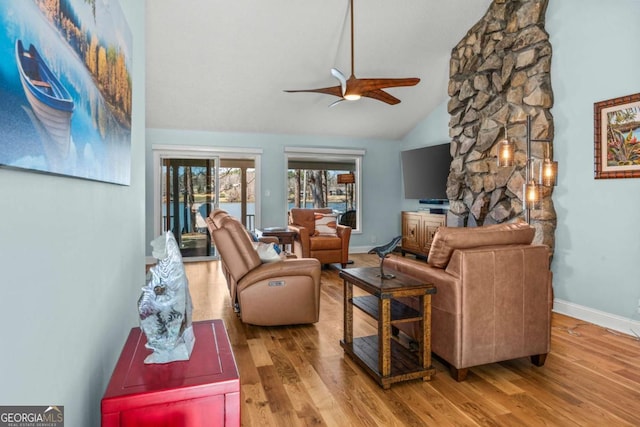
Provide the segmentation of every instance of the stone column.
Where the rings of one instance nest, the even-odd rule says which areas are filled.
[[[452,50],[448,91],[450,98],[448,105],[452,163],[447,185],[447,194],[451,204],[448,223],[472,226],[514,221],[524,218],[522,203],[526,160],[526,115],[532,116],[532,139],[553,139],[554,132],[552,115],[553,95],[550,76],[552,48],[543,24],[548,0],[494,0],[485,15]],[[537,229],[534,242],[547,244],[553,251],[556,216],[552,198],[553,187],[544,190],[542,209],[531,211],[531,224]],[[505,127],[509,138],[516,144],[515,166],[497,167],[497,143],[505,137]],[[545,143],[532,143],[532,158],[541,160],[544,156]]]

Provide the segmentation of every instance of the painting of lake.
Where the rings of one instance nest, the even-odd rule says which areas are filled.
[[[117,0],[1,0],[0,8],[0,165],[8,167],[126,185],[130,185],[131,165],[131,107],[132,103],[131,68],[132,35]]]

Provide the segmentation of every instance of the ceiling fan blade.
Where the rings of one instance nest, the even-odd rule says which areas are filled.
[[[344,96],[346,92],[347,82],[345,77],[343,73],[341,73],[338,69],[334,68],[331,69],[331,74],[337,79],[338,79],[341,85],[342,92],[342,96]]]
[[[320,88],[314,89],[292,90],[283,90],[286,92],[290,93],[303,92],[307,92],[320,93],[332,95],[337,96],[342,98],[342,90],[341,86],[332,86],[334,87]]]
[[[341,98],[334,102],[329,105],[329,107],[333,107],[340,103],[347,100],[343,99],[345,98]]]
[[[413,86],[420,82],[420,78],[359,78],[355,80],[356,88],[363,93],[374,90],[386,88],[396,87]]]
[[[370,98],[387,103],[387,104],[394,105],[402,102],[397,98],[380,89],[376,89],[376,90],[365,92],[361,94],[361,96]]]

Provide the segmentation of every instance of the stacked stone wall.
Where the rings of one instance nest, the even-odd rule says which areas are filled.
[[[552,114],[553,96],[550,76],[552,49],[544,24],[548,0],[494,0],[486,14],[466,35],[452,51],[448,90],[452,163],[447,185],[447,194],[450,201],[449,224],[472,226],[514,221],[525,216],[522,201],[526,162],[526,131],[527,115],[532,117],[531,139],[553,139],[554,131]],[[541,209],[531,210],[530,222],[536,229],[536,242],[546,244],[553,250],[556,219],[552,198],[553,188],[545,187]],[[497,143],[505,137],[505,128],[510,140],[516,144],[515,165],[511,167],[497,167]],[[538,166],[547,149],[553,151],[552,143],[533,142],[531,146],[532,156]]]

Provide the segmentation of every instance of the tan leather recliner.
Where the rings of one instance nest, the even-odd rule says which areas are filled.
[[[453,377],[459,381],[464,380],[470,367],[528,356],[535,365],[542,366],[550,349],[552,296],[552,274],[549,268],[550,256],[548,246],[531,244],[535,230],[526,223],[512,223],[473,228],[452,228],[442,227],[436,232],[427,262],[391,255],[384,263],[386,269],[394,269],[435,285],[437,292],[432,298],[431,342],[432,352],[449,363]],[[401,330],[416,338],[417,333],[410,327],[399,326]],[[418,307],[414,300],[404,300],[410,305]]]
[[[349,255],[349,244],[351,232],[351,228],[348,226],[336,224],[336,236],[315,235],[315,213],[330,214],[333,210],[329,208],[303,209],[305,208],[291,208],[289,215],[289,229],[296,231],[297,235],[294,240],[293,248],[294,254],[299,257],[306,258],[310,257],[318,259],[321,264],[340,263],[343,268],[347,266]]]
[[[232,300],[237,302],[237,308],[243,322],[263,326],[315,323],[319,320],[320,298],[320,283],[321,265],[316,259],[289,259],[268,263],[262,263],[244,226],[234,218],[219,211],[214,211],[207,220],[212,237],[223,262],[223,268],[228,284]]]
[[[229,218],[233,218],[228,212],[219,208],[215,208],[205,220],[210,233],[221,227],[223,220]],[[220,258],[222,269],[224,275],[231,295],[234,311],[239,312],[239,307],[236,295],[236,283],[232,276],[231,276],[223,258]],[[258,241],[265,243],[271,243],[278,244],[279,242],[277,237],[261,237]],[[251,239],[249,231],[243,227],[246,234]]]

